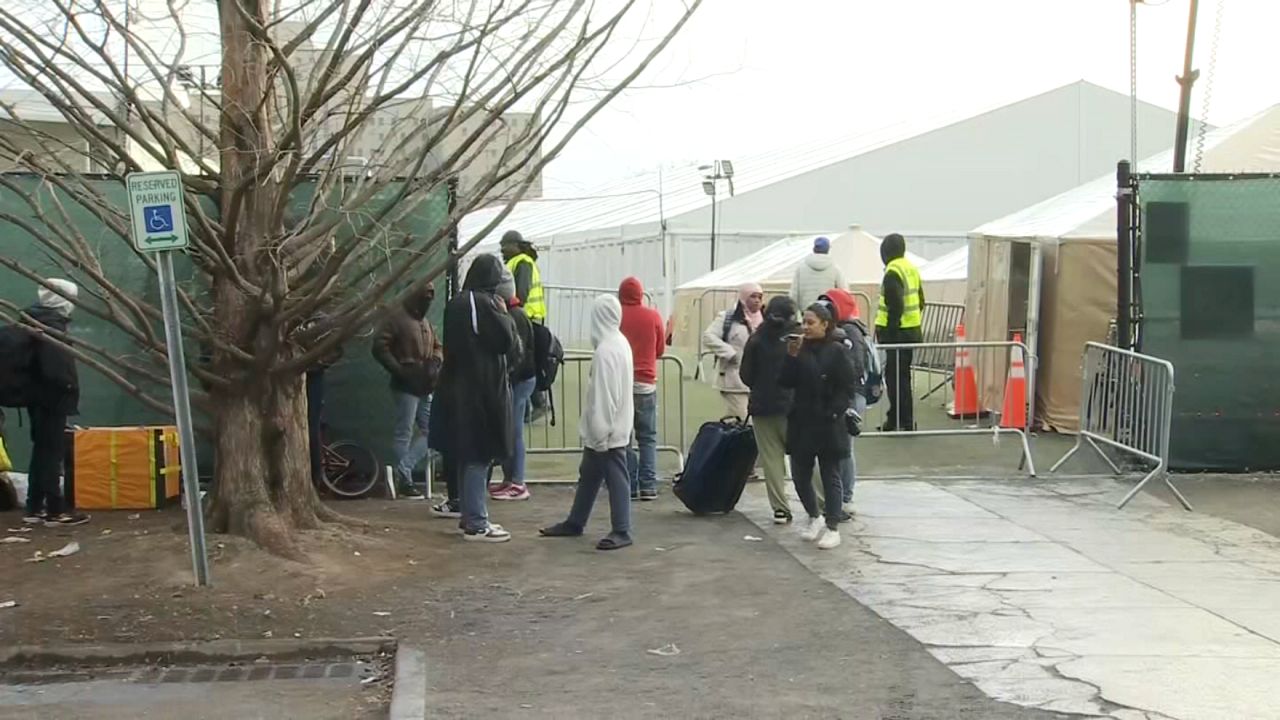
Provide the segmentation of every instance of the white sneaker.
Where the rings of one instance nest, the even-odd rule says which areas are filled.
[[[841,537],[838,530],[826,529],[816,544],[819,549],[832,549],[838,547],[841,543]]]
[[[466,541],[476,542],[499,543],[506,542],[511,539],[511,534],[499,525],[491,524],[483,531],[479,532],[474,532],[468,531],[464,533],[463,539]]]
[[[807,523],[802,522],[800,525],[800,534],[802,538],[807,541],[814,541],[825,527],[825,521],[820,517],[816,518],[810,518]]]
[[[855,511],[853,502],[843,503],[842,508],[843,512],[849,515],[853,515]]]

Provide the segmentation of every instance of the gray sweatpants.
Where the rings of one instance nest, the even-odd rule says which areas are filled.
[[[572,526],[585,529],[601,485],[607,483],[610,505],[612,533],[629,534],[631,526],[631,511],[630,488],[626,458],[626,447],[600,452],[584,448],[580,464],[578,484],[568,522]]]

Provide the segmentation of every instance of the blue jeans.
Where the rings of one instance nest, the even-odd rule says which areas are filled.
[[[640,490],[657,490],[657,393],[634,394],[634,433],[638,450],[628,446],[626,456],[628,477],[630,482],[630,493],[635,496]]]
[[[461,527],[467,532],[483,532],[489,525],[487,511],[489,463],[471,463],[463,466],[460,491],[461,511]]]
[[[857,439],[851,438],[849,456],[843,459],[840,466],[840,475],[843,494],[843,502],[847,504],[852,502],[854,485],[856,481],[857,471],[856,455],[853,448]],[[867,404],[865,396],[859,394],[855,397],[854,406],[855,411],[865,418],[866,414]]]
[[[515,485],[524,485],[526,480],[526,445],[524,428],[526,413],[536,386],[536,377],[514,383],[511,387],[512,415],[514,428],[514,449],[511,458],[503,463],[504,480]]]
[[[393,450],[398,482],[407,484],[411,482],[413,470],[426,458],[429,452],[428,441],[428,431],[431,413],[432,397],[428,395],[422,397],[393,391],[396,413],[393,440]]]

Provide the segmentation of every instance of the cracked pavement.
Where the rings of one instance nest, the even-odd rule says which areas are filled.
[[[1280,538],[1223,519],[1178,509],[1143,494],[1122,511],[1113,506],[1129,485],[1106,478],[930,482],[898,480],[858,482],[855,495],[856,519],[842,527],[843,545],[824,552],[802,541],[791,526],[775,526],[762,485],[750,485],[738,509],[809,569],[915,638],[943,663],[994,699],[1050,711],[1129,720],[1280,718]],[[797,517],[804,515],[793,498]]]

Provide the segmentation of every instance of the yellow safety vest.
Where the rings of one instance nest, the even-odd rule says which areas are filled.
[[[536,263],[529,255],[522,253],[507,261],[506,266],[514,277],[516,273],[516,268],[522,263],[527,262],[531,269],[531,281],[528,296],[523,305],[525,313],[531,321],[546,322],[547,312],[540,272]]]
[[[895,273],[902,281],[904,288],[904,306],[900,321],[900,328],[905,329],[920,327],[922,323],[921,290],[921,281],[919,273],[913,264],[904,257],[900,257],[891,261],[886,267],[886,271]],[[877,327],[888,327],[888,309],[882,290],[875,322]]]

